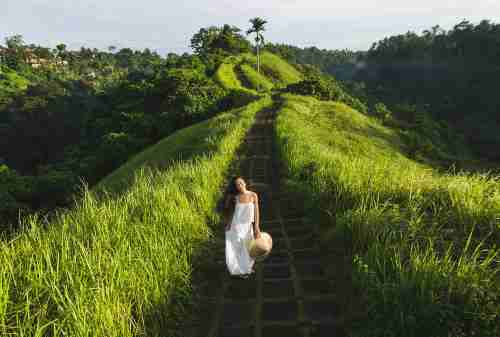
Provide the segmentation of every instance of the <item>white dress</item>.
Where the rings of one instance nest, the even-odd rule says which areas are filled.
[[[247,274],[251,273],[255,261],[249,255],[247,245],[253,238],[253,228],[252,223],[254,220],[254,202],[240,203],[237,195],[235,198],[235,208],[231,223],[231,229],[225,232],[225,245],[226,264],[229,272],[233,275]]]

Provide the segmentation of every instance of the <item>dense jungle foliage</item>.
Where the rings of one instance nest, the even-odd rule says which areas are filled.
[[[36,210],[45,211],[68,205],[83,180],[91,186],[125,162],[134,154],[180,129],[211,117],[219,111],[234,107],[239,103],[235,93],[219,85],[211,77],[225,56],[250,51],[250,44],[236,27],[226,26],[203,28],[192,37],[191,44],[196,53],[179,55],[170,52],[165,58],[147,49],[141,51],[128,48],[117,50],[112,45],[105,51],[83,47],[79,50],[71,51],[62,43],[53,49],[25,43],[21,35],[6,38],[6,46],[0,49],[0,227],[15,227],[19,216]]]
[[[419,34],[410,31],[406,33],[388,37],[374,43],[368,51],[333,50],[321,50],[315,47],[299,48],[283,44],[270,44],[266,47],[293,62],[300,64],[311,64],[343,81],[353,95],[359,98],[366,104],[373,115],[377,115],[376,105],[383,102],[386,109],[400,120],[413,123],[423,115],[439,124],[442,137],[454,129],[458,138],[464,138],[478,156],[482,158],[496,161],[500,159],[497,149],[500,144],[500,137],[497,131],[500,124],[500,115],[498,109],[500,103],[495,84],[500,74],[500,25],[485,19],[476,25],[464,19],[448,31],[437,25]],[[421,143],[433,140],[427,137],[427,140],[421,139]]]
[[[19,34],[8,38],[0,50],[0,216],[4,225],[17,222],[18,215],[37,210],[48,210],[67,205],[83,180],[92,185],[121,165],[134,154],[179,129],[210,117],[219,111],[247,103],[251,95],[245,100],[239,99],[243,92],[227,88],[218,81],[217,67],[231,55],[246,55],[253,47],[238,27],[227,25],[202,28],[189,41],[194,54],[169,54],[163,57],[147,49],[142,51],[110,46],[107,51],[85,48],[70,52],[63,43],[53,49],[25,43]],[[275,89],[330,100],[342,101],[365,113],[379,118],[389,125],[399,127],[411,150],[412,158],[438,162],[444,167],[466,168],[474,157],[479,166],[494,167],[483,159],[497,160],[500,139],[496,130],[500,122],[494,80],[499,73],[500,52],[497,41],[500,35],[500,25],[485,20],[476,25],[464,20],[448,31],[435,26],[419,35],[412,32],[389,37],[374,43],[368,51],[322,50],[315,47],[301,48],[289,45],[267,43],[264,48],[287,59],[306,77],[288,86],[275,82]],[[250,65],[237,65],[236,70],[239,80],[249,85],[258,80]],[[262,73],[273,80],[273,69],[263,65]],[[261,82],[265,90],[271,90],[274,84]]]
[[[500,175],[454,170],[476,165],[482,169],[499,167],[492,159],[497,159],[498,100],[494,95],[493,77],[499,67],[499,26],[486,21],[475,26],[464,20],[448,32],[436,26],[420,35],[410,32],[376,42],[368,52],[295,47],[283,44],[268,44],[257,55],[239,28],[229,25],[199,29],[189,42],[194,53],[160,55],[147,49],[141,51],[110,46],[107,51],[84,48],[71,52],[63,43],[52,49],[25,43],[21,35],[10,36],[0,48],[0,281],[0,334],[27,336],[130,336],[149,335],[194,336],[193,328],[206,332],[192,317],[199,315],[217,329],[227,320],[226,293],[246,293],[249,287],[233,288],[225,279],[221,218],[218,210],[229,173],[240,165],[260,174],[257,161],[272,160],[274,182],[268,191],[273,200],[288,204],[291,214],[263,203],[276,218],[263,217],[262,225],[300,223],[300,230],[315,232],[320,239],[313,254],[328,270],[325,280],[314,277],[315,270],[307,269],[311,281],[327,281],[335,290],[335,302],[329,300],[316,307],[321,315],[334,313],[335,325],[322,327],[309,314],[314,311],[312,297],[307,296],[301,275],[284,288],[305,304],[297,310],[298,328],[312,327],[305,335],[330,335],[338,328],[348,336],[499,336],[499,289]],[[272,153],[264,157],[249,131],[271,120],[256,118],[259,113],[273,114]],[[266,278],[258,269],[256,306],[264,322],[271,317],[261,304],[285,300],[264,290]],[[288,246],[292,261],[306,248],[311,236],[293,240],[285,235],[274,242]],[[262,46],[265,20],[255,18],[247,35],[255,33]],[[201,305],[204,291],[217,294],[216,304]],[[250,179],[251,187],[267,185]],[[240,151],[242,145],[254,160]]]

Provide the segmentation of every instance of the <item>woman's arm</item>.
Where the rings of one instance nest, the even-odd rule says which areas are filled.
[[[260,237],[260,216],[259,205],[258,201],[259,201],[257,193],[254,192],[254,206],[255,204],[254,211],[255,209],[254,218],[254,227],[255,225],[254,231],[254,235],[256,239]]]

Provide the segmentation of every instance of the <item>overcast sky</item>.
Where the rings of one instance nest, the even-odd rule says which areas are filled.
[[[121,48],[127,47],[135,49],[149,48],[163,55],[169,52],[181,53],[190,52],[189,43],[190,37],[201,28],[213,25],[221,26],[225,23],[237,26],[245,30],[249,27],[248,19],[259,16],[268,21],[265,37],[271,42],[291,44],[302,47],[315,46],[323,49],[338,49],[367,50],[372,43],[387,36],[413,31],[419,33],[437,24],[448,30],[464,18],[476,24],[483,19],[488,19],[495,23],[500,23],[500,0],[422,0],[418,1],[390,0],[349,0],[345,1],[323,0],[255,0],[249,1],[211,0],[84,0],[72,1],[54,0],[0,0],[0,44],[4,45],[5,37],[17,34],[23,35],[25,42],[51,47],[63,42],[71,49],[78,49],[82,46],[92,48],[105,49],[111,45]]]

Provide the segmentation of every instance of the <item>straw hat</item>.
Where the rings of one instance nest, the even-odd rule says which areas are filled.
[[[269,234],[265,232],[261,232],[260,238],[251,240],[248,244],[249,256],[256,260],[264,260],[268,256],[271,251],[272,247],[272,238]]]

